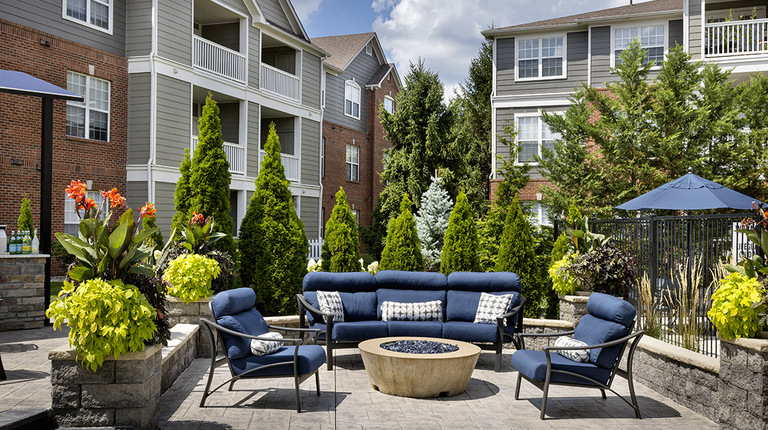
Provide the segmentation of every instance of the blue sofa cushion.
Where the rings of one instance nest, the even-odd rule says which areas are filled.
[[[320,272],[310,272],[304,277],[302,288],[303,292],[320,290],[327,291],[352,292],[374,292],[378,288],[374,276],[367,272],[348,272],[342,273]]]
[[[382,312],[381,307],[384,301],[388,301],[402,303],[420,303],[438,300],[442,301],[443,313],[445,315],[446,291],[418,290],[390,289],[378,289],[377,294],[376,319],[381,320],[382,316]],[[401,273],[410,273],[408,272],[398,272]]]
[[[451,339],[468,342],[495,342],[497,339],[497,332],[498,326],[494,324],[475,324],[471,322],[450,321],[443,324],[442,337],[447,339]]]
[[[621,338],[629,334],[629,329],[623,325],[618,323],[604,320],[588,314],[582,317],[574,333],[574,339],[580,340],[590,345],[594,345],[607,342]],[[590,349],[590,361],[599,366],[606,368],[612,368],[618,358],[621,348],[621,344],[613,347]]]
[[[447,293],[446,316],[446,321],[464,321],[473,322],[475,318],[479,302],[481,296],[481,292],[467,291],[459,291],[449,290]],[[501,291],[499,292],[490,292],[490,294],[502,295],[511,293],[513,297],[510,303],[509,309],[511,309],[519,304],[520,298],[520,293],[509,291]]]
[[[636,310],[630,303],[617,297],[611,295],[600,293],[593,293],[589,298],[587,304],[587,310],[589,314],[598,318],[618,323],[628,328],[633,326],[636,316]]]
[[[520,279],[518,275],[510,272],[453,272],[447,276],[448,289],[481,292],[522,292],[522,287]]]
[[[317,293],[314,291],[304,291],[303,295],[307,302],[315,308],[319,310],[319,302],[317,298]],[[321,315],[307,310],[306,315],[308,325],[311,326],[316,323],[320,322],[321,323],[325,322]]]
[[[448,285],[446,276],[440,273],[432,272],[414,272],[390,270],[384,270],[377,273],[375,278],[378,289],[420,290],[440,290],[444,291],[448,289]]]
[[[345,322],[337,324],[333,323],[332,336],[333,341],[344,342],[354,342],[381,337],[386,337],[388,332],[386,322],[378,321],[359,321],[357,322]]]
[[[238,375],[255,368],[274,363],[286,362],[285,366],[277,366],[261,371],[252,372],[254,377],[277,375],[293,375],[293,367],[292,363],[295,346],[284,346],[279,350],[271,354],[264,356],[256,356],[250,355],[241,359],[230,360],[234,373]],[[318,345],[303,345],[299,347],[298,360],[298,370],[300,374],[309,374],[315,371],[326,362],[326,354],[324,348]]]
[[[374,292],[360,292],[356,293],[340,292],[345,314],[345,321],[371,321],[377,319],[377,294]]]
[[[442,327],[443,323],[438,321],[388,321],[387,324],[389,336],[408,336],[431,337],[440,338],[442,333]]]
[[[214,296],[211,303],[215,318],[225,315],[233,315],[245,311],[254,307],[256,296],[252,288],[239,288],[236,289],[224,291]]]
[[[544,381],[546,377],[546,370],[547,366],[545,353],[543,351],[519,350],[512,354],[511,362],[512,366],[522,374],[530,379],[537,381]],[[604,384],[608,382],[611,373],[609,369],[602,368],[591,363],[582,363],[573,361],[566,358],[555,352],[551,352],[550,355],[553,370],[562,370],[572,372],[589,377]],[[550,381],[554,382],[573,383],[589,385],[597,385],[584,379],[556,372],[552,372]]]
[[[216,319],[217,323],[224,327],[237,332],[256,336],[268,332],[268,327],[261,314],[254,307],[248,310],[234,315],[224,315]],[[250,339],[242,338],[223,333],[222,336],[229,359],[243,358],[250,355]]]

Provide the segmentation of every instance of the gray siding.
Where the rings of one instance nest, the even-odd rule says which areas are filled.
[[[32,28],[120,56],[125,56],[126,16],[125,1],[112,2],[113,12],[112,35],[66,18],[62,17],[62,0],[0,0],[0,18]]]
[[[215,43],[233,50],[239,51],[240,47],[239,35],[240,31],[240,25],[239,21],[236,22],[201,26],[201,36]]]
[[[150,153],[150,114],[151,92],[151,78],[149,73],[128,74],[128,106],[127,119],[128,123],[127,132],[127,164],[145,164],[148,162]]]
[[[192,14],[193,2],[180,0],[158,1],[158,55],[181,63],[187,65],[191,65],[192,39]]]
[[[703,30],[701,24],[701,4],[699,0],[693,0],[689,2],[689,43],[688,50],[692,55],[692,61],[701,60],[701,51],[703,34]]]
[[[248,10],[245,6],[244,1],[252,1],[250,0],[218,0],[222,3],[225,4],[231,8],[240,12],[240,13],[248,15],[249,14]]]
[[[175,183],[155,182],[155,208],[157,209],[156,216],[156,225],[162,230],[164,237],[168,237],[171,231],[172,219],[175,213],[174,202],[174,196],[176,185]]]
[[[152,34],[152,0],[133,0],[126,3],[126,56],[138,56],[147,55],[151,52]]]
[[[259,88],[260,82],[259,84],[260,62],[261,62],[260,55],[260,30],[249,25],[249,52],[248,59],[249,63],[248,66],[248,85],[253,88]]]
[[[308,52],[304,51],[302,61],[302,90],[301,97],[304,105],[320,109],[321,76],[322,70],[321,61],[319,57]]]
[[[678,44],[683,47],[683,19],[680,20],[672,20],[668,22],[669,27],[668,32],[669,35],[668,46],[670,49],[675,47]]]
[[[592,61],[591,66],[592,70],[591,83],[594,86],[601,86],[606,82],[612,82],[616,77],[610,72],[611,26],[604,26],[602,27],[593,27],[591,30],[591,43]]]
[[[315,185],[319,185],[319,156],[320,134],[320,123],[304,118],[301,121],[302,124],[301,131],[302,140],[301,145],[301,183]]]
[[[138,181],[134,182],[126,182],[126,191],[125,195],[127,207],[134,208],[134,210],[143,207],[148,200],[148,189],[146,181]],[[134,216],[137,216],[136,212],[134,212]]]
[[[497,73],[497,86],[499,95],[524,95],[534,93],[567,92],[571,90],[581,82],[587,82],[588,31],[577,32],[567,33],[566,46],[566,59],[567,66],[566,79],[539,80],[515,82],[515,55],[514,39],[500,39],[497,43],[498,52],[496,61],[504,66],[503,73]]]
[[[319,238],[319,199],[314,197],[308,197],[302,196],[300,199],[300,217],[304,224],[304,229],[308,239],[313,240]]]
[[[191,84],[163,75],[158,75],[157,90],[157,118],[156,161],[158,165],[178,167],[183,159],[184,150],[190,146],[191,138],[191,106]]]
[[[258,165],[260,142],[260,118],[259,105],[255,103],[249,102],[248,109],[248,129],[247,156],[246,175],[252,177],[256,177],[258,174],[259,165]]]
[[[363,49],[350,63],[343,74],[336,76],[326,73],[326,98],[324,116],[324,120],[361,132],[366,132],[368,113],[368,97],[373,95],[364,86],[381,66],[374,56],[366,55]],[[345,81],[354,79],[361,89],[360,116],[359,120],[344,114],[345,91]]]
[[[290,23],[278,0],[257,0],[258,4],[268,21],[269,21],[282,27],[287,30],[291,29]]]

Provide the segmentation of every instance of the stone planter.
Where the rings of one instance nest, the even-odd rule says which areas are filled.
[[[158,410],[161,391],[161,345],[151,345],[141,352],[124,354],[117,359],[110,357],[106,358],[102,366],[95,372],[85,368],[76,359],[76,352],[63,347],[50,351],[52,395],[52,416],[58,427],[84,427],[123,426],[147,429],[154,429],[158,427]]]
[[[201,318],[213,320],[209,307],[211,297],[204,298],[194,302],[186,303],[174,297],[166,296],[166,312],[171,328],[177,324],[199,324]],[[203,358],[211,358],[212,348],[208,335],[203,330],[199,330],[196,335],[197,337],[196,341],[197,347],[196,356]]]
[[[720,340],[720,378],[718,390],[719,399],[717,413],[718,420],[721,424],[732,428],[751,429],[768,429],[768,339],[744,339]]]
[[[587,295],[571,295],[559,296],[560,306],[560,319],[572,323],[574,328],[583,316],[587,314],[587,302],[591,293],[587,293]]]
[[[11,255],[5,254],[0,256],[0,331],[39,328],[43,327],[45,318],[45,263],[49,255],[44,254]]]

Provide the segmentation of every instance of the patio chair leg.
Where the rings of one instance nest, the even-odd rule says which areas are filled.
[[[603,399],[607,399],[606,394],[604,389],[600,389],[601,394]]]
[[[332,344],[330,340],[326,339],[327,362],[327,370],[330,370],[329,371],[333,370],[333,349]]]
[[[633,380],[632,376],[631,365],[630,365],[627,376],[628,383],[632,405],[635,411],[636,416],[638,419],[642,419],[634,388]]]
[[[522,378],[522,374],[518,372],[518,376],[517,381],[515,392],[515,400],[519,400],[520,385],[521,385]]]
[[[235,382],[235,380],[232,380],[229,385],[228,391],[233,391],[233,386]]]
[[[320,388],[319,383],[320,385],[319,378],[319,370],[316,370],[315,372],[316,380],[316,384],[317,396],[320,396]]]
[[[499,372],[501,371],[502,355],[501,350],[498,350],[496,353],[495,364],[495,372]]]
[[[540,415],[540,419],[543,420],[545,419],[545,414],[548,396],[549,382],[548,377],[543,388],[543,395],[542,406]]]
[[[301,411],[301,398],[299,388],[299,380],[298,376],[294,377],[297,403],[297,412],[300,413]]]

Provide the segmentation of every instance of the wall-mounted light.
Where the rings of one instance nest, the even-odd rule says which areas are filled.
[[[92,180],[86,180],[87,189],[89,190],[92,189]]]
[[[40,45],[46,47],[50,47],[51,45],[50,41],[49,41],[45,39],[40,39],[39,41]]]

